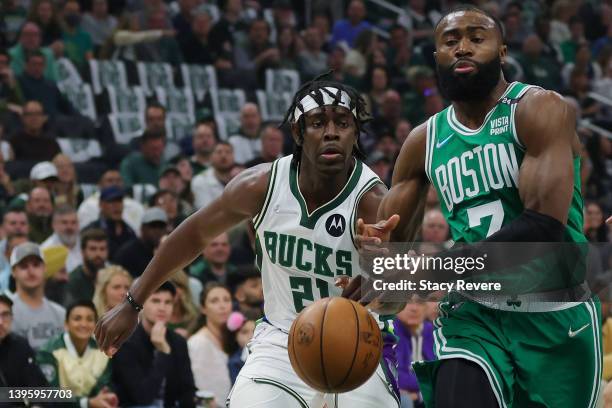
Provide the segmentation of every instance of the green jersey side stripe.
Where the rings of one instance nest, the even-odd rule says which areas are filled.
[[[263,207],[261,211],[253,218],[254,228],[256,231],[265,215],[268,207],[271,200],[272,194],[273,193],[276,180],[276,174],[278,159],[273,163],[270,173],[270,177],[267,184],[266,194]]]

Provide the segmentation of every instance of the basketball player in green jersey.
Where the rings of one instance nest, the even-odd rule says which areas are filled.
[[[342,291],[336,284],[338,276],[354,276],[360,273],[357,249],[353,241],[355,221],[358,217],[372,223],[376,221],[378,207],[387,189],[374,172],[361,162],[362,155],[359,145],[359,134],[368,115],[363,100],[355,90],[335,82],[315,79],[302,87],[297,93],[287,115],[297,147],[293,155],[278,159],[272,164],[262,164],[241,173],[227,185],[221,197],[187,219],[165,240],[140,278],[135,281],[128,292],[126,300],[101,318],[94,334],[104,353],[112,355],[130,335],[136,326],[140,307],[150,294],[175,272],[190,263],[212,239],[242,221],[253,219],[257,240],[257,261],[261,269],[265,303],[265,317],[257,326],[254,337],[249,344],[249,356],[237,379],[228,401],[230,408],[268,407],[273,408],[302,408],[341,407],[362,408],[399,406],[399,395],[387,361],[393,362],[392,357],[384,358],[376,373],[361,386],[351,392],[340,394],[322,394],[305,384],[294,371],[288,358],[287,337],[293,320],[304,307],[320,298],[340,295]]]
[[[402,241],[411,240],[414,228],[422,219],[422,207],[429,183],[433,184],[455,241],[586,242],[582,232],[582,200],[580,195],[579,142],[575,132],[575,111],[555,92],[519,83],[507,83],[500,70],[507,53],[500,22],[479,9],[464,6],[447,13],[435,28],[436,62],[441,91],[452,104],[412,131],[402,147],[393,175],[392,187],[381,203],[378,225],[358,224],[358,242],[364,247],[387,240]],[[564,303],[526,302],[484,304],[452,293],[440,303],[440,318],[435,321],[435,362],[416,362],[414,366],[428,408],[467,408],[514,407],[583,408],[594,407],[597,402],[601,377],[600,311],[597,300]],[[386,225],[390,221],[397,222],[397,227]]]

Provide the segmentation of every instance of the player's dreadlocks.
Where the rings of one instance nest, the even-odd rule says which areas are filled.
[[[304,108],[301,103],[302,99],[309,94],[320,106],[324,106],[324,93],[329,97],[333,98],[333,105],[340,105],[343,91],[350,97],[350,105],[349,110],[356,113],[355,121],[357,128],[357,144],[353,150],[353,155],[360,160],[366,159],[361,145],[359,135],[364,129],[363,125],[372,119],[366,108],[365,102],[362,96],[353,88],[335,81],[323,79],[330,75],[334,71],[329,71],[316,77],[312,80],[304,84],[296,93],[291,104],[286,113],[280,127],[286,124],[292,124],[294,121],[294,113],[297,108],[302,114],[297,121],[298,125],[298,134],[299,144],[296,143],[293,154],[292,165],[299,165],[301,158],[302,148],[301,144],[303,143],[305,130]],[[327,87],[335,88],[339,91],[335,93],[330,92]]]

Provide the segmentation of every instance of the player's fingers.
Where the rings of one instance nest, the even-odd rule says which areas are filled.
[[[393,214],[390,218],[386,220],[383,226],[383,232],[387,233],[395,229],[399,222],[400,218],[401,217],[397,214]]]
[[[351,298],[351,296],[356,290],[358,291],[360,287],[361,283],[361,275],[358,275],[358,276],[350,280],[348,284],[344,289],[341,296],[347,298]]]
[[[357,221],[356,230],[356,234],[361,235],[363,235],[365,232],[365,224],[362,218],[359,218]]]
[[[612,216],[610,216],[606,221],[607,224],[612,225]]]
[[[335,286],[344,289],[348,285],[350,280],[348,276],[340,276],[336,278],[335,279]]]

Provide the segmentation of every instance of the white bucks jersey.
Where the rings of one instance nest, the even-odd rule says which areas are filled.
[[[291,165],[292,155],[274,161],[262,210],[255,218],[257,264],[262,274],[266,319],[272,324],[287,332],[297,314],[304,308],[318,299],[341,295],[341,290],[334,285],[336,276],[345,275],[351,277],[360,273],[358,254],[353,241],[356,216],[358,204],[363,194],[381,181],[375,173],[360,161],[356,160],[354,168],[345,186],[334,199],[310,213],[298,185],[298,169]]]

